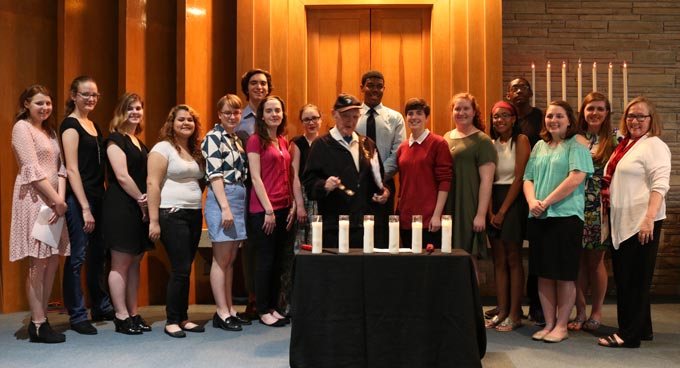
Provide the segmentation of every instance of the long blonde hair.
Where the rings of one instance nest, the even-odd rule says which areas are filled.
[[[143,108],[144,104],[140,96],[135,93],[125,93],[120,98],[114,111],[114,115],[109,128],[110,132],[120,131],[123,124],[127,121],[128,117],[128,108],[131,104],[135,102],[139,102]],[[137,124],[134,135],[136,135],[142,132],[143,130],[142,124]]]

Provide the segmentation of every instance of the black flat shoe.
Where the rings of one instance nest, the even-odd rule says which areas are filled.
[[[234,315],[233,318],[235,318],[239,324],[244,325],[251,325],[252,323],[250,318],[248,318],[248,316],[242,313],[237,313],[235,317]]]
[[[28,330],[30,342],[41,343],[61,343],[65,342],[65,335],[57,332],[52,329],[47,320],[40,325],[37,329],[36,326],[33,322],[29,322]]]
[[[113,309],[106,312],[100,313],[96,313],[93,311],[91,311],[91,320],[92,322],[113,321],[115,317],[115,312]]]
[[[119,319],[114,316],[115,331],[121,333],[129,335],[137,335],[142,334],[142,330],[138,328],[138,327],[133,321],[131,317],[129,317],[124,320]]]
[[[150,325],[148,325],[146,321],[139,315],[134,315],[136,316],[130,316],[135,326],[136,326],[143,332],[148,332],[152,331],[152,329]]]
[[[205,330],[204,326],[200,325],[197,325],[191,328],[185,328],[185,327],[180,325],[180,327],[183,331],[197,333],[201,333],[205,332]]]
[[[221,319],[216,312],[213,317],[213,328],[220,328],[229,331],[242,331],[242,326],[238,323],[234,317],[229,317],[224,320]]]
[[[71,324],[71,329],[76,332],[80,334],[87,335],[96,335],[98,332],[96,328],[87,320],[84,320],[79,322]]]
[[[283,313],[277,310],[276,309],[276,313],[277,313],[284,318],[279,318],[272,314],[275,318],[279,319],[279,321],[283,322],[285,325],[290,324],[291,321],[289,315]]]
[[[182,330],[177,331],[173,332],[169,332],[168,330],[164,328],[164,333],[169,336],[175,338],[185,338],[186,336],[185,332]]]
[[[282,321],[284,320],[278,320],[277,318],[277,321],[271,324],[269,324],[265,323],[260,317],[259,322],[262,324],[269,327],[282,327],[286,325],[286,323]]]

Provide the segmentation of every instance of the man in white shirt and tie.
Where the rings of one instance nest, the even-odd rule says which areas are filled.
[[[383,74],[378,71],[372,70],[363,74],[360,87],[363,94],[363,103],[361,109],[361,115],[355,131],[370,138],[375,142],[384,167],[384,173],[383,182],[391,193],[395,193],[394,176],[398,170],[396,158],[397,149],[406,138],[405,122],[402,114],[383,105],[382,100],[385,88],[385,82]],[[383,217],[394,213],[394,194],[385,203]],[[378,240],[379,236],[376,233],[376,246],[386,248],[387,244],[379,244]],[[386,239],[387,228],[385,223],[385,229],[376,228],[376,232],[383,231]]]

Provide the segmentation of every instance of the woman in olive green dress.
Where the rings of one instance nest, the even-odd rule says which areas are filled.
[[[456,128],[444,135],[449,147],[453,160],[454,176],[447,202],[445,213],[453,215],[453,247],[465,250],[472,255],[473,260],[486,257],[486,215],[490,200],[497,156],[496,151],[490,138],[485,132],[481,114],[474,97],[467,93],[461,93],[454,96],[451,101],[452,118]]]

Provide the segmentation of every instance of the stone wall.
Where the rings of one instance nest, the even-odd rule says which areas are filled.
[[[592,88],[591,70],[594,60],[598,65],[598,91],[607,94],[607,71],[609,62],[613,62],[614,83],[612,105],[614,122],[618,124],[622,109],[622,80],[621,65],[625,59],[629,65],[629,100],[642,93],[656,102],[663,124],[663,139],[668,145],[672,153],[671,189],[667,197],[667,218],[664,224],[652,291],[656,295],[680,295],[680,208],[680,4],[676,1],[574,1],[568,0],[553,1],[503,0],[503,86],[516,76],[522,76],[531,81],[531,62],[536,63],[536,105],[543,109],[546,105],[546,61],[552,61],[552,99],[561,98],[561,61],[568,62],[567,101],[576,108],[576,73],[579,57],[582,61],[584,97]]]

